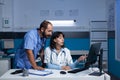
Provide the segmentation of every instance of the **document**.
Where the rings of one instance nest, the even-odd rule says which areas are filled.
[[[41,76],[46,76],[52,74],[54,72],[47,70],[36,70],[30,69],[29,72],[29,74]]]

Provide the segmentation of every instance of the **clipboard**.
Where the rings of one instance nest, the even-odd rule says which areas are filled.
[[[46,76],[49,75],[54,73],[52,71],[44,70],[29,70],[29,74],[34,75],[42,76]]]

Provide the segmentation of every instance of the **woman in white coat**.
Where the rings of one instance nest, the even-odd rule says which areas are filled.
[[[62,32],[56,31],[58,32],[54,32],[50,40],[50,46],[45,49],[45,53],[43,54],[45,54],[44,63],[46,63],[47,67],[51,69],[52,69],[67,70],[75,68],[79,63],[81,61],[85,59],[87,57],[85,56],[81,56],[74,62],[73,62],[70,52],[70,50],[64,46],[64,34]]]

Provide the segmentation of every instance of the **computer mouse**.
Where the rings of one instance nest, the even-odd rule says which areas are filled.
[[[60,71],[60,74],[66,74],[66,72],[64,71]]]

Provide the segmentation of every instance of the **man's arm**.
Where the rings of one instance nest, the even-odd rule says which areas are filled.
[[[26,52],[29,60],[33,68],[39,70],[43,70],[45,68],[43,68],[39,66],[38,67],[35,61],[34,56],[32,50],[28,49],[26,49]]]
[[[42,51],[41,49],[39,53],[40,55],[42,65],[40,66],[45,67],[46,65],[44,62],[44,49],[42,49]]]

